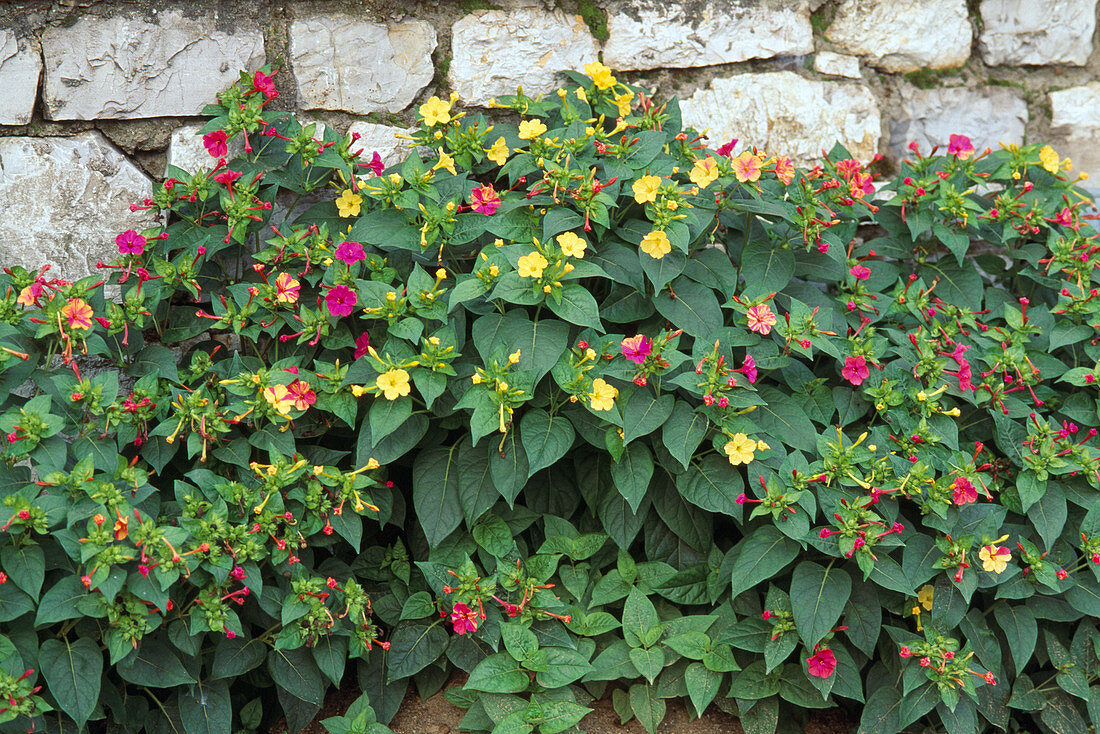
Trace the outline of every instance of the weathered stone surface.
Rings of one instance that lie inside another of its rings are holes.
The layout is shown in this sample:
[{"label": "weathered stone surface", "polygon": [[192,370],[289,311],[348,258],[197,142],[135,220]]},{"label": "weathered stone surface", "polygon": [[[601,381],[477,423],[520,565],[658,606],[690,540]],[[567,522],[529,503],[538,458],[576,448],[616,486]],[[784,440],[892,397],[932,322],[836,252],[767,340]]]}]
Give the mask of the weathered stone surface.
[{"label": "weathered stone surface", "polygon": [[889,72],[908,72],[923,68],[951,68],[961,66],[970,55],[972,30],[967,13],[966,0],[844,0],[838,9],[836,18],[826,31],[826,38],[845,51],[867,57],[871,65]]},{"label": "weathered stone surface", "polygon": [[156,23],[125,14],[107,18],[86,15],[70,26],[49,26],[42,37],[46,77],[44,92],[47,117],[58,120],[112,118],[127,119],[196,114],[236,79],[241,68],[256,69],[264,62],[264,39],[259,28],[239,24],[231,34],[216,29],[210,18],[189,18],[175,8],[158,14]]},{"label": "weathered stone surface", "polygon": [[584,64],[597,60],[598,47],[583,19],[578,15],[570,16],[560,11],[550,12],[536,8],[518,8],[511,11],[491,10],[477,10],[457,21],[452,28],[453,56],[449,72],[449,80],[464,102],[482,105],[497,96],[515,93],[519,85],[530,96],[552,91],[560,81],[556,73],[564,69],[581,69]]},{"label": "weathered stone surface", "polygon": [[[202,128],[203,124],[188,124],[178,128],[172,133],[167,150],[166,161],[166,166],[175,166],[191,173],[203,170],[211,170],[216,163],[216,159],[209,154],[203,143],[203,139],[199,132]],[[243,140],[242,136],[238,136],[228,144],[229,152],[227,159],[243,154]],[[165,176],[169,176],[166,167]]]},{"label": "weathered stone surface", "polygon": [[857,159],[868,160],[876,153],[880,134],[880,114],[874,98],[866,86],[850,82],[808,81],[790,71],[755,74],[743,74],[714,80],[709,88],[700,90],[681,103],[683,122],[700,130],[708,128],[711,142],[716,145],[735,137],[740,141],[734,152],[755,146],[772,155],[786,155],[800,165],[819,159],[822,149],[828,150],[836,142],[841,142]]},{"label": "weathered stone surface", "polygon": [[431,55],[437,44],[435,29],[425,21],[412,21],[388,25],[369,22],[346,14],[316,13],[296,19],[290,26],[290,54],[297,83],[300,104],[303,108],[341,110],[361,114],[384,110],[396,112],[406,108],[435,75]]},{"label": "weathered stone surface", "polygon": [[1071,158],[1075,170],[1088,173],[1093,187],[1100,178],[1100,150],[1096,143],[1100,130],[1100,82],[1091,82],[1086,85],[1057,91],[1050,94],[1052,113],[1051,143],[1062,156]]},{"label": "weathered stone surface", "polygon": [[0,262],[34,269],[46,264],[54,265],[51,274],[73,279],[96,273],[95,261],[116,257],[118,253],[114,240],[118,233],[131,228],[139,230],[152,225],[154,219],[147,213],[132,213],[128,206],[152,195],[152,182],[95,130],[67,138],[0,137],[0,201],[4,201],[4,214],[0,218]]},{"label": "weathered stone surface", "polygon": [[861,79],[860,63],[858,57],[826,51],[821,51],[814,55],[814,72],[855,79]]},{"label": "weathered stone surface", "polygon": [[359,134],[359,139],[350,146],[352,151],[362,149],[360,156],[362,162],[369,163],[375,151],[378,152],[383,163],[387,167],[403,161],[412,149],[410,141],[395,136],[399,134],[408,134],[411,130],[403,128],[365,122],[355,122],[350,125],[348,129],[349,134]]},{"label": "weathered stone surface", "polygon": [[978,153],[986,147],[997,149],[999,142],[1022,142],[1028,115],[1026,102],[1011,90],[1001,87],[975,89],[957,88],[923,90],[907,86],[901,90],[900,96],[890,107],[890,149],[896,156],[906,156],[909,142],[917,142],[925,154],[934,145],[946,146],[952,133],[969,136]]},{"label": "weathered stone surface", "polygon": [[608,24],[609,38],[603,49],[603,62],[615,70],[695,67],[743,61],[749,59],[809,53],[814,47],[808,7],[794,7],[773,2],[746,2],[742,0],[709,0],[690,6],[658,0],[632,0],[609,13]]},{"label": "weathered stone surface", "polygon": [[1096,23],[1096,0],[983,0],[979,6],[984,27],[980,37],[982,57],[988,65],[1022,65],[1058,63],[1084,65],[1093,48],[1092,38]]},{"label": "weathered stone surface", "polygon": [[30,122],[37,94],[38,81],[42,66],[40,55],[32,40],[25,38],[18,38],[12,30],[0,29],[0,109],[0,124],[9,125],[22,125]]}]

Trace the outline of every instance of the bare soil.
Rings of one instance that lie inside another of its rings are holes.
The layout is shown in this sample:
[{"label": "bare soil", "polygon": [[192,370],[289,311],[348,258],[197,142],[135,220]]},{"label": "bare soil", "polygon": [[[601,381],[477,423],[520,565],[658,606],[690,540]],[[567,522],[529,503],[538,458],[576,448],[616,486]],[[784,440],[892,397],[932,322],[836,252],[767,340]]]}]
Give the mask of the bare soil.
[{"label": "bare soil", "polygon": [[[425,700],[410,691],[390,725],[395,734],[459,734],[459,724],[464,714],[463,710],[453,705],[440,692]],[[658,729],[658,734],[743,734],[743,730],[737,718],[711,707],[701,718],[692,720],[686,706],[680,701],[669,701],[665,720]],[[600,700],[589,704],[594,710],[581,721],[580,728],[589,734],[646,734],[645,730],[635,719],[622,726],[609,700]],[[849,734],[856,724],[840,709],[813,711],[805,728],[805,734]],[[353,687],[332,693],[327,699],[324,707],[315,719],[300,734],[327,734],[319,721],[332,716],[341,715],[361,692]],[[281,722],[271,729],[271,734],[285,734],[285,723]]]}]

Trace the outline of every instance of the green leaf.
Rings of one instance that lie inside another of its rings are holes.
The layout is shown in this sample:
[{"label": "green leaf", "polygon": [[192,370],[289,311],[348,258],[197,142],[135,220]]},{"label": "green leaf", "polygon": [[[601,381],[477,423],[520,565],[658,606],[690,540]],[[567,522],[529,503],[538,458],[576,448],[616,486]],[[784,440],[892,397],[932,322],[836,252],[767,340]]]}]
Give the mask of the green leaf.
[{"label": "green leaf", "polygon": [[744,482],[739,472],[732,471],[728,461],[721,456],[712,454],[705,457],[698,463],[676,477],[676,488],[683,498],[692,504],[704,510],[732,517],[740,520],[742,516],[742,506],[736,503],[736,497],[744,491]]},{"label": "green leaf", "polygon": [[179,659],[170,647],[156,639],[147,639],[142,641],[138,649],[133,651],[115,666],[120,677],[131,683],[159,688],[167,688],[192,683],[196,680],[186,671]]},{"label": "green leaf", "polygon": [[595,299],[586,287],[574,282],[566,282],[562,287],[560,294],[560,302],[554,297],[548,298],[546,302],[552,312],[567,322],[584,327],[590,327],[600,332],[603,330],[598,307]]},{"label": "green leaf", "polygon": [[779,701],[775,695],[756,702],[746,711],[742,709],[739,720],[746,734],[774,734],[778,725]]},{"label": "green leaf", "polygon": [[706,416],[696,411],[686,401],[676,400],[669,418],[664,422],[662,430],[662,442],[672,456],[685,468],[689,466],[692,456],[709,431],[710,423]]},{"label": "green leaf", "polygon": [[1037,623],[1031,611],[1023,605],[1012,605],[1003,601],[993,606],[994,616],[1005,637],[1012,655],[1016,671],[1020,674],[1033,655],[1037,640]]},{"label": "green leaf", "polygon": [[517,693],[526,690],[530,681],[528,672],[521,667],[520,663],[505,653],[497,653],[488,656],[475,667],[465,685],[466,689],[491,693]]},{"label": "green leaf", "polygon": [[1040,713],[1040,720],[1055,734],[1079,734],[1087,730],[1087,725],[1079,713],[1076,705],[1072,699],[1060,690],[1053,690],[1048,693],[1046,704]]},{"label": "green leaf", "polygon": [[701,662],[693,662],[685,669],[685,681],[690,699],[696,713],[701,716],[717,694],[723,678],[723,674],[707,669]]},{"label": "green leaf", "polygon": [[1083,575],[1079,575],[1077,584],[1068,590],[1065,594],[1065,600],[1076,610],[1094,618],[1100,618],[1100,584],[1094,579]]},{"label": "green leaf", "polygon": [[460,446],[457,464],[458,482],[458,496],[467,525],[476,521],[495,504],[500,496],[493,481],[490,457],[485,451],[474,446],[468,441],[463,441]]},{"label": "green leaf", "polygon": [[323,675],[307,648],[288,649],[282,648],[273,648],[268,656],[268,669],[275,683],[297,698],[311,705],[318,707],[322,705],[326,686]]},{"label": "green leaf", "polygon": [[178,706],[186,734],[222,734],[231,730],[232,720],[232,709],[228,682],[221,680],[208,682],[199,681],[185,689],[181,687],[178,693]]},{"label": "green leaf", "polygon": [[890,685],[882,685],[868,698],[860,720],[860,725],[856,734],[897,734],[900,730],[900,711],[902,700],[902,696],[899,690]]},{"label": "green leaf", "polygon": [[634,391],[624,405],[623,414],[624,442],[628,443],[641,436],[649,434],[664,424],[671,414],[675,403],[675,398],[668,393],[655,397],[648,388],[641,388]]},{"label": "green leaf", "polygon": [[417,519],[431,547],[437,547],[462,522],[462,511],[459,494],[458,446],[448,448],[438,447],[427,449],[417,455],[413,468],[413,502]]},{"label": "green leaf", "polygon": [[660,647],[647,648],[637,647],[630,650],[630,660],[636,669],[651,685],[664,666],[666,661],[664,649]]},{"label": "green leaf", "polygon": [[632,587],[624,605],[622,620],[623,630],[626,641],[633,646],[640,645],[643,637],[659,623],[659,617],[653,604],[644,593],[636,587]]},{"label": "green leaf", "polygon": [[578,724],[591,709],[569,701],[547,701],[540,704],[542,716],[539,726],[540,734],[558,734]]},{"label": "green leaf", "polygon": [[487,363],[496,351],[510,354],[519,349],[521,354],[517,369],[533,371],[536,382],[550,370],[569,344],[569,325],[555,319],[543,319],[534,323],[522,311],[513,311],[502,317],[497,314],[488,314],[477,319],[472,326],[472,340],[483,362]]},{"label": "green leaf", "polygon": [[7,545],[0,550],[0,565],[9,576],[10,581],[23,590],[34,600],[38,599],[45,576],[45,558],[40,545],[30,543],[21,546]]},{"label": "green leaf", "polygon": [[528,461],[528,477],[533,476],[537,471],[550,466],[563,457],[572,445],[575,437],[575,432],[569,420],[559,415],[551,417],[545,410],[536,408],[526,411],[520,421],[521,438]]},{"label": "green leaf", "polygon": [[773,242],[765,240],[753,240],[747,244],[742,252],[740,272],[746,283],[743,298],[754,300],[782,290],[786,287],[794,273],[794,254],[789,248],[779,247]]},{"label": "green leaf", "polygon": [[514,546],[514,539],[511,531],[503,519],[492,513],[487,513],[473,525],[471,533],[476,543],[492,555],[498,557],[506,556]]},{"label": "green leaf", "polygon": [[496,489],[511,507],[531,474],[525,449],[519,437],[521,427],[513,425],[500,443],[489,441],[487,449],[492,482]]},{"label": "green leaf", "polygon": [[658,726],[664,718],[666,711],[666,704],[664,700],[657,697],[655,688],[651,685],[635,684],[629,689],[629,701],[635,716],[649,734],[655,734]]},{"label": "green leaf", "polygon": [[812,649],[836,624],[851,594],[851,577],[839,567],[826,568],[809,561],[804,561],[795,568],[792,577],[790,592],[793,618],[800,635],[807,647]]},{"label": "green leaf", "polygon": [[88,592],[77,576],[64,576],[45,592],[38,605],[35,626],[41,627],[52,623],[82,616],[82,612],[78,608],[78,601],[88,596]]},{"label": "green leaf", "polygon": [[214,653],[211,675],[214,678],[235,678],[261,665],[267,656],[267,646],[256,638],[246,639],[239,637],[231,639],[222,637],[218,643]]},{"label": "green leaf", "polygon": [[400,397],[395,400],[389,400],[382,398],[375,398],[369,412],[369,418],[371,434],[376,441],[391,434],[400,428],[411,415],[412,411],[412,399],[408,397]]},{"label": "green leaf", "polygon": [[388,683],[414,675],[438,659],[447,648],[449,637],[437,620],[431,624],[422,624],[398,625],[391,635],[388,659]]},{"label": "green leaf", "polygon": [[735,597],[743,591],[751,588],[775,575],[795,558],[801,550],[800,545],[783,534],[772,525],[765,525],[752,533],[742,547],[732,568],[732,588],[731,595]]},{"label": "green leaf", "polygon": [[816,452],[817,433],[805,411],[794,398],[773,387],[764,387],[759,392],[759,396],[767,403],[758,407],[750,416],[771,436],[789,446],[810,452]]},{"label": "green leaf", "polygon": [[758,660],[736,674],[728,694],[730,697],[753,700],[766,698],[778,694],[780,687],[780,676],[778,671],[768,675],[763,660]]},{"label": "green leaf", "polygon": [[615,487],[628,503],[633,512],[637,512],[645,496],[654,472],[654,463],[648,447],[641,443],[635,443],[628,446],[618,462],[611,464],[610,469]]},{"label": "green leaf", "polygon": [[536,673],[536,681],[546,689],[562,688],[578,680],[593,670],[592,665],[588,662],[590,654],[564,647],[551,646],[543,648],[546,653],[547,669]]},{"label": "green leaf", "polygon": [[712,338],[715,331],[723,325],[724,319],[719,303],[712,289],[691,280],[681,275],[670,282],[670,290],[664,290],[653,297],[654,304],[660,314],[686,333],[691,336],[706,340]]},{"label": "green leaf", "polygon": [[82,729],[95,708],[99,698],[103,665],[103,657],[99,648],[90,638],[82,637],[71,643],[66,638],[45,640],[39,651],[38,661],[49,691],[61,709],[76,722],[78,729]]}]

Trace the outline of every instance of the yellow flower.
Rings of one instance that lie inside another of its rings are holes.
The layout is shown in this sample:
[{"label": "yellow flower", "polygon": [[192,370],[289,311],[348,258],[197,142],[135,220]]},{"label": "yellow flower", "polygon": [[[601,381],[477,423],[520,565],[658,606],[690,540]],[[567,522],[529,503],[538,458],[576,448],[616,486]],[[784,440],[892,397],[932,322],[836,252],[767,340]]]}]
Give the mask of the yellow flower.
[{"label": "yellow flower", "polygon": [[291,412],[293,405],[293,401],[289,396],[289,389],[284,385],[275,385],[265,388],[263,395],[267,401],[280,415],[287,416]]},{"label": "yellow flower", "polygon": [[770,449],[770,446],[766,442],[762,441],[757,441],[756,450],[761,452]]},{"label": "yellow flower", "polygon": [[537,119],[522,121],[519,126],[519,138],[526,140],[532,140],[537,138],[547,131],[547,126]]},{"label": "yellow flower", "polygon": [[588,243],[573,232],[566,232],[558,235],[556,239],[560,247],[563,254],[568,257],[574,257],[582,260]]},{"label": "yellow flower", "polygon": [[340,217],[346,218],[360,215],[362,201],[362,197],[349,189],[345,189],[335,202],[337,206]]},{"label": "yellow flower", "polygon": [[596,87],[601,90],[605,90],[615,85],[617,81],[612,74],[610,68],[599,62],[594,62],[584,65],[584,71],[594,82]]},{"label": "yellow flower", "polygon": [[457,175],[454,163],[454,159],[441,148],[438,149],[439,159],[436,165],[432,168],[433,171],[441,169],[447,170],[452,175]]},{"label": "yellow flower", "polygon": [[424,122],[427,127],[433,127],[437,124],[447,124],[451,119],[450,112],[451,104],[442,100],[436,96],[432,96],[430,99],[419,107],[419,112]]},{"label": "yellow flower", "polygon": [[926,584],[919,589],[917,595],[917,599],[921,606],[923,606],[926,611],[931,611],[933,603],[933,598],[934,588],[931,584]]},{"label": "yellow flower", "polygon": [[509,151],[504,137],[499,137],[486,152],[486,157],[499,166],[503,166],[507,159]]},{"label": "yellow flower", "polygon": [[690,180],[702,189],[704,189],[718,177],[717,163],[712,157],[708,156],[707,158],[696,160],[694,166],[689,175]]},{"label": "yellow flower", "polygon": [[520,257],[518,261],[518,272],[521,277],[528,277],[537,279],[542,277],[544,268],[548,265],[548,261],[537,251],[533,251],[528,255]]},{"label": "yellow flower", "polygon": [[1058,173],[1060,168],[1060,160],[1058,155],[1051,146],[1045,145],[1039,152],[1039,159],[1041,164],[1044,169],[1053,174]]},{"label": "yellow flower", "polygon": [[660,230],[655,230],[644,236],[640,244],[640,250],[655,259],[661,259],[671,251],[671,244],[665,232]]},{"label": "yellow flower", "polygon": [[661,177],[650,175],[646,175],[635,181],[632,187],[635,201],[640,204],[655,202],[658,190],[662,181]]},{"label": "yellow flower", "polygon": [[982,546],[979,552],[979,557],[982,562],[984,571],[999,574],[1004,572],[1011,557],[1011,551],[1006,547],[994,545]]},{"label": "yellow flower", "polygon": [[388,371],[379,376],[376,380],[376,388],[379,389],[387,400],[395,400],[402,396],[407,396],[410,392],[409,374],[405,369],[396,368]]},{"label": "yellow flower", "polygon": [[617,107],[620,117],[624,117],[630,114],[631,110],[631,103],[634,98],[634,93],[628,90],[622,94],[614,96],[613,100]]},{"label": "yellow flower", "polygon": [[588,102],[587,97],[585,90],[581,87],[579,87],[575,90],[575,94],[578,99],[584,102]]},{"label": "yellow flower", "polygon": [[731,465],[736,466],[742,464],[747,464],[754,460],[754,454],[757,449],[757,442],[750,438],[745,433],[737,433],[725,444],[723,449],[726,454]]},{"label": "yellow flower", "polygon": [[592,391],[588,396],[590,400],[590,406],[593,411],[600,411],[611,410],[614,406],[614,401],[618,395],[618,389],[609,384],[601,378],[596,378],[592,384]]},{"label": "yellow flower", "polygon": [[514,365],[518,363],[521,357],[521,350],[517,349],[514,353],[510,354],[508,358],[508,364]]}]

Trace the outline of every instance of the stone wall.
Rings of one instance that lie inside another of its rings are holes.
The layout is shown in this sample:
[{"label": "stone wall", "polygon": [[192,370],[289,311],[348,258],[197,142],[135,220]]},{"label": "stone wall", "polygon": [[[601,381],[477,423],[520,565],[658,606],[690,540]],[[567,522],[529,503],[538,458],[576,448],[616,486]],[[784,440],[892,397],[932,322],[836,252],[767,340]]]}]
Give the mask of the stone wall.
[{"label": "stone wall", "polygon": [[280,60],[278,104],[345,132],[352,129],[391,163],[405,152],[392,135],[408,126],[418,100],[455,90],[466,106],[477,107],[520,86],[531,95],[551,90],[560,82],[556,72],[600,58],[624,79],[680,99],[686,122],[708,131],[715,145],[731,138],[808,163],[836,140],[865,160],[879,153],[895,163],[913,140],[926,150],[954,133],[968,134],[979,149],[1005,142],[1048,140],[1080,170],[1100,175],[1100,55],[1095,46],[1097,0],[453,0],[416,2],[273,0],[158,2],[151,0],[12,0],[0,4],[0,265],[49,263],[71,278],[94,271],[95,260],[111,255],[114,234],[147,223],[127,205],[146,196],[169,162],[186,168],[210,161],[196,136],[202,107],[242,69]]}]

